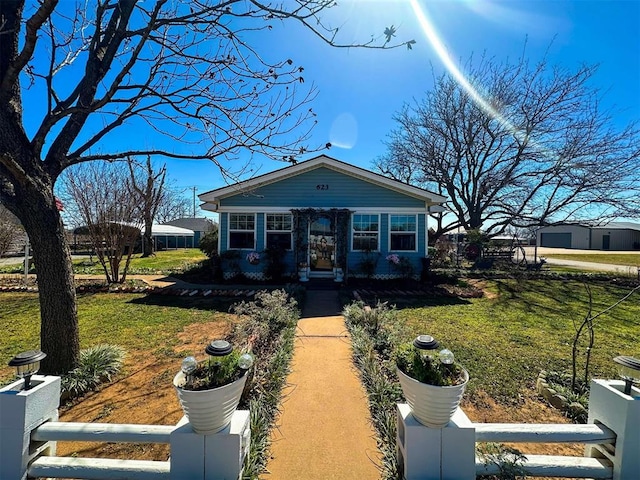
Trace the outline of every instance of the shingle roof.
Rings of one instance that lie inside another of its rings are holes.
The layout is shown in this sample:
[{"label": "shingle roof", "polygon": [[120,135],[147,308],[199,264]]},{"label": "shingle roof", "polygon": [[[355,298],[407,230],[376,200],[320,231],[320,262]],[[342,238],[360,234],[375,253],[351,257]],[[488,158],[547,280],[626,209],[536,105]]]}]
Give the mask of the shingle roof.
[{"label": "shingle roof", "polygon": [[195,218],[179,218],[165,223],[164,225],[170,225],[189,229],[193,231],[197,231],[206,232],[210,230],[213,226],[213,221],[205,217],[197,217]]}]

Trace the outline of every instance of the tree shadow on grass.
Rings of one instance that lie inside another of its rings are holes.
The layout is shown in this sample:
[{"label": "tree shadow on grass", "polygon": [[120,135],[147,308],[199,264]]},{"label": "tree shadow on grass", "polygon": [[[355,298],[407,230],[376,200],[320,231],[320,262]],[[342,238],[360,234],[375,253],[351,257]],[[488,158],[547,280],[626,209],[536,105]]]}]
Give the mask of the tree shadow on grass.
[{"label": "tree shadow on grass", "polygon": [[243,300],[248,300],[247,297],[220,297],[213,296],[209,297],[193,296],[165,295],[149,294],[142,297],[131,299],[128,303],[137,304],[170,307],[189,309],[195,309],[207,311],[215,311],[224,313],[228,313],[231,306]]}]

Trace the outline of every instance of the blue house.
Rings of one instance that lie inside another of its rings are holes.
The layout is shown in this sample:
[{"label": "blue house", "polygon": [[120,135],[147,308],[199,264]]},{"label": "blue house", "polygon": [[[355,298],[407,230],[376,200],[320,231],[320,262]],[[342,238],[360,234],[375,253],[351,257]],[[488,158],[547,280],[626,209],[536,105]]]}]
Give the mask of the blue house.
[{"label": "blue house", "polygon": [[341,278],[345,277],[378,278],[419,277],[427,251],[427,217],[430,207],[441,204],[447,199],[434,193],[322,155],[249,180],[200,194],[203,209],[219,213],[219,253],[229,259],[223,273],[228,278],[239,272],[252,279],[264,279],[269,251],[279,249],[286,276],[302,278]]}]

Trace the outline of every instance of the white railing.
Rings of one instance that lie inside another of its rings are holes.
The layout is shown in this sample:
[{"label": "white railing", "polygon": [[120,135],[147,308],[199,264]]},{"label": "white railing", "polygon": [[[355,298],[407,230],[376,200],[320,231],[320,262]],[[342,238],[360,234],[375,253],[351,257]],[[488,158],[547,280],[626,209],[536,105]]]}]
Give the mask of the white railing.
[{"label": "white railing", "polygon": [[[41,456],[31,463],[27,473],[34,477],[67,478],[71,476],[84,479],[121,478],[140,480],[170,479],[170,461],[163,461],[118,460],[94,458],[69,458],[50,456]],[[177,427],[156,425],[79,423],[47,422],[33,430],[30,440],[38,442],[74,441],[125,443],[170,443],[172,433]]]},{"label": "white railing", "polygon": [[[397,454],[399,464],[406,480],[473,479],[478,475],[500,473],[499,463],[485,463],[484,459],[476,456],[476,442],[515,443],[580,443],[586,445],[584,456],[532,455],[525,453],[525,458],[517,463],[529,477],[588,478],[598,479],[633,480],[640,479],[640,389],[634,387],[630,395],[623,394],[624,382],[596,380],[591,382],[588,425],[550,424],[487,424],[471,422],[461,409],[457,410],[447,427],[437,429],[426,427],[417,422],[410,412],[409,405],[398,404]],[[509,462],[519,458],[506,454],[502,459]]]},{"label": "white railing", "polygon": [[[476,435],[476,442],[517,443],[572,443],[613,445],[616,440],[616,433],[603,425],[591,424],[582,425],[562,424],[491,424],[473,423]],[[542,455],[535,455],[527,454],[522,466],[531,476],[578,478],[611,479],[613,475],[613,468],[610,461],[589,457]],[[499,466],[495,464],[486,464],[482,458],[477,457],[475,461],[476,465],[476,474],[495,474],[499,472]]]},{"label": "white railing", "polygon": [[[0,480],[26,480],[27,476],[55,478],[96,479],[126,478],[131,480],[170,479],[210,480],[239,478],[250,441],[249,411],[236,411],[230,425],[221,432],[211,435],[197,435],[185,419],[175,426],[69,423],[57,422],[60,393],[60,377],[33,376],[31,389],[25,392],[22,380],[0,389]],[[398,459],[406,480],[457,479],[475,479],[477,474],[494,474],[499,472],[498,464],[486,465],[476,454],[476,442],[539,443],[581,443],[587,445],[584,457],[566,456],[527,455],[521,467],[532,476],[635,480],[640,479],[640,389],[633,388],[630,396],[623,393],[624,382],[596,380],[591,383],[588,425],[494,424],[472,423],[459,408],[445,428],[428,428],[416,422],[407,404],[398,404]],[[56,441],[93,441],[139,443],[168,443],[171,455],[167,462],[117,459],[77,458],[55,457]]]},{"label": "white railing", "polygon": [[[229,426],[216,434],[206,435],[196,434],[185,417],[175,426],[127,424],[71,423],[58,422],[58,407],[60,395],[60,377],[33,376],[31,390],[25,391],[21,380],[0,389],[0,480],[25,480],[29,477],[66,478],[94,480],[105,479],[151,480],[171,479],[216,480],[240,478],[250,442],[249,411],[235,411]],[[170,447],[170,459],[166,461],[151,461],[118,459],[55,457],[57,441],[117,442],[122,443],[167,443]]]}]

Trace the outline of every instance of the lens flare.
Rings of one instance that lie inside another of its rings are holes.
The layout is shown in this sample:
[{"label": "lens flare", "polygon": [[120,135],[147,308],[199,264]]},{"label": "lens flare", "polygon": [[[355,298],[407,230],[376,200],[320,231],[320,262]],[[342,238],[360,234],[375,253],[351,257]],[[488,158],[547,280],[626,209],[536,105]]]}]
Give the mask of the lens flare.
[{"label": "lens flare", "polygon": [[436,53],[446,68],[464,90],[470,95],[474,102],[488,114],[514,133],[518,131],[514,125],[506,119],[487,101],[482,96],[467,79],[451,58],[438,33],[434,26],[430,20],[426,9],[422,8],[418,0],[408,0],[425,35]]}]

